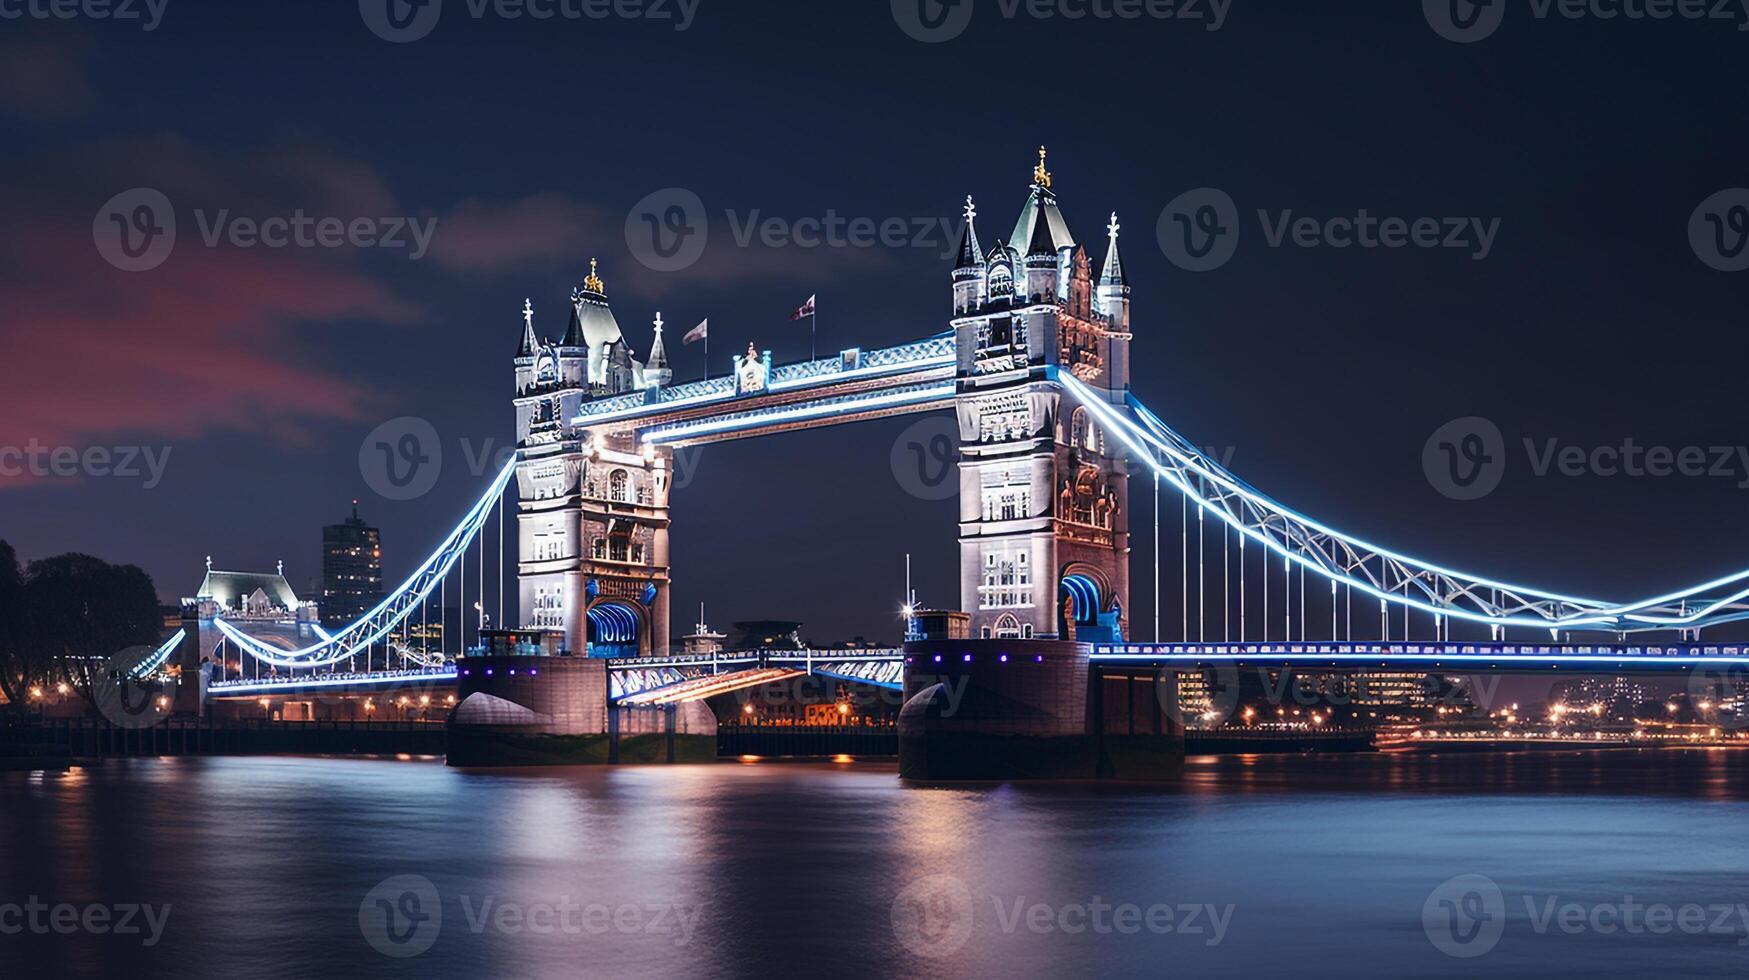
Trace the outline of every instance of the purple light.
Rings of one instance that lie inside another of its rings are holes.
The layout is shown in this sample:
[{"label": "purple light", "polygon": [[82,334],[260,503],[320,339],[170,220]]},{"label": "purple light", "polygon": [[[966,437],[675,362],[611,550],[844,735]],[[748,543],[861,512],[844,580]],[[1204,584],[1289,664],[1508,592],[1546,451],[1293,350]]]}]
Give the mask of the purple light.
[{"label": "purple light", "polygon": [[529,673],[532,676],[538,675],[538,669],[531,669]]},{"label": "purple light", "polygon": [[493,676],[493,669],[488,668],[485,672],[487,676]]},{"label": "purple light", "polygon": [[939,663],[942,661],[942,656],[938,654],[939,655],[934,655],[934,662]]},{"label": "purple light", "polygon": [[974,659],[970,653],[963,655],[963,662],[970,662]]},{"label": "purple light", "polygon": [[1045,658],[1041,655],[1035,655],[1035,663],[1043,663]]},{"label": "purple light", "polygon": [[471,671],[465,669],[461,672],[463,676],[469,676]]},{"label": "purple light", "polygon": [[508,673],[513,676],[517,673],[515,668],[511,668]]},{"label": "purple light", "polygon": [[1008,655],[1004,654],[999,656],[999,660],[1002,664],[1008,662]]}]

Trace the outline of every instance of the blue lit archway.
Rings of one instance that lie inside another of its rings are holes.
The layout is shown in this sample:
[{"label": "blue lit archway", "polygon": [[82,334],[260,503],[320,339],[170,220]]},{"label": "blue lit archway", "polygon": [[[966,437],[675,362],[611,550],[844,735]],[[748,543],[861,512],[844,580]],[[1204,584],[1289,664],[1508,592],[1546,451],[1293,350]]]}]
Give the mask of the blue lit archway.
[{"label": "blue lit archway", "polygon": [[587,632],[588,656],[596,658],[635,657],[639,655],[643,618],[641,611],[628,603],[610,600],[593,605],[587,611]]},{"label": "blue lit archway", "polygon": [[1065,614],[1071,625],[1073,639],[1080,642],[1101,643],[1122,643],[1121,608],[1114,600],[1109,610],[1105,609],[1105,598],[1110,592],[1093,575],[1077,571],[1064,575],[1061,584],[1061,593],[1065,598]]}]

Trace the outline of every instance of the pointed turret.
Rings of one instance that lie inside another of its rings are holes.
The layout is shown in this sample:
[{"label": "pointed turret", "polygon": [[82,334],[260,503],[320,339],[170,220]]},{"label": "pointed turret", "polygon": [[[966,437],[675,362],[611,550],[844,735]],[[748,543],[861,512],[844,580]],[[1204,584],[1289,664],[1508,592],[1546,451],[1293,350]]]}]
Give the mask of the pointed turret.
[{"label": "pointed turret", "polygon": [[1025,253],[1024,262],[1028,297],[1033,302],[1047,301],[1057,296],[1060,267],[1062,260],[1057,243],[1053,236],[1050,221],[1034,221],[1033,233]]},{"label": "pointed turret", "polygon": [[1041,146],[1028,197],[1009,241],[1015,244],[1033,241],[1035,228],[1041,216],[1048,222],[1052,240],[1059,250],[1070,250],[1077,244],[1061,213],[1053,187],[1054,177],[1045,166],[1046,149]]},{"label": "pointed turret", "polygon": [[1107,318],[1110,328],[1115,332],[1127,334],[1130,330],[1130,290],[1122,265],[1118,243],[1120,229],[1117,214],[1113,211],[1108,227],[1108,248],[1096,294],[1098,312]]},{"label": "pointed turret", "polygon": [[968,194],[964,213],[965,227],[959,249],[959,255],[952,275],[955,315],[963,315],[976,309],[984,300],[985,257],[975,229],[976,208],[972,197]]},{"label": "pointed turret", "polygon": [[531,300],[526,298],[523,312],[524,328],[517,356],[519,358],[532,358],[539,345],[532,323],[534,315]]},{"label": "pointed turret", "polygon": [[662,335],[664,322],[659,311],[654,321],[654,336],[650,354],[645,366],[644,375],[646,386],[653,387],[667,386],[672,380],[673,374],[668,365]]}]

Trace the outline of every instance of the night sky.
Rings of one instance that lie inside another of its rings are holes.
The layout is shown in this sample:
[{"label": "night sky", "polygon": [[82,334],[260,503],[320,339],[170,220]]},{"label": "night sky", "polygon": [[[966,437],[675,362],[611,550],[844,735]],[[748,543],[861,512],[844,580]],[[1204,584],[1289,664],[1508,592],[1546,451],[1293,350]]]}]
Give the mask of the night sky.
[{"label": "night sky", "polygon": [[[1529,0],[1512,2],[1494,35],[1463,45],[1441,37],[1419,3],[1232,2],[1218,31],[1202,21],[1006,18],[1002,0],[977,0],[964,34],[940,44],[913,40],[886,1],[698,3],[695,22],[473,17],[465,0],[450,0],[428,38],[397,45],[376,36],[354,2],[170,3],[160,23],[0,21],[0,366],[0,446],[169,447],[161,484],[120,477],[0,478],[0,532],[27,560],[74,549],[145,567],[168,602],[193,591],[208,553],[221,568],[269,568],[281,557],[300,591],[319,573],[320,526],[346,516],[351,498],[383,531],[390,578],[404,576],[484,485],[468,457],[512,438],[512,365],[526,296],[546,337],[563,331],[566,299],[596,256],[618,319],[641,357],[660,309],[678,377],[700,376],[703,352],[678,335],[710,316],[715,374],[751,340],[789,361],[808,355],[809,331],[787,315],[817,292],[821,350],[898,343],[944,330],[952,307],[942,233],[924,247],[739,246],[729,216],[957,219],[965,194],[976,194],[985,244],[1009,233],[1042,143],[1071,228],[1099,261],[1108,213],[1118,211],[1135,306],[1135,392],[1197,444],[1232,450],[1231,468],[1291,506],[1381,543],[1454,566],[1578,594],[1622,599],[1699,582],[1749,565],[1749,461],[1718,477],[1536,476],[1524,445],[1748,446],[1749,273],[1711,269],[1689,242],[1690,216],[1715,192],[1749,185],[1749,35],[1736,22],[1537,17]],[[956,505],[915,499],[895,481],[888,457],[908,418],[706,448],[674,502],[675,635],[704,599],[714,624],[759,617],[805,619],[811,638],[895,637],[906,551],[924,602],[957,606]],[[202,218],[292,216],[436,219],[431,248],[248,248],[202,241]],[[1282,216],[1346,217],[1499,219],[1491,249],[1271,247],[1267,227]],[[428,419],[443,439],[444,470],[433,492],[410,502],[384,500],[361,477],[360,442],[381,423],[404,415]],[[649,193],[673,186],[695,191],[712,217],[710,247],[690,269],[660,274],[627,249],[626,214]],[[1467,415],[1494,421],[1509,460],[1499,490],[1478,501],[1449,500],[1423,474],[1423,447],[1440,426]],[[94,245],[94,218],[113,196],[143,186],[163,192],[179,221],[174,254],[150,272],[116,270]],[[1237,202],[1241,238],[1230,263],[1200,274],[1173,265],[1154,234],[1163,209],[1184,191],[1217,187]],[[1136,521],[1134,624],[1151,634],[1146,517]]]}]

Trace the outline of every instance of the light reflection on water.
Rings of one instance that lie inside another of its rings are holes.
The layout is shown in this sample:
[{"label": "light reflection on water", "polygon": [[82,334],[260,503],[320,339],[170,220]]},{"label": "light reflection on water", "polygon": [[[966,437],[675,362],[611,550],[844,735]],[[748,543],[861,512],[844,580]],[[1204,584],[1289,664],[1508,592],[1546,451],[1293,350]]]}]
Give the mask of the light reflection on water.
[{"label": "light reflection on water", "polygon": [[[1721,935],[1568,935],[1534,930],[1524,902],[1732,905],[1749,901],[1749,752],[1661,751],[1412,757],[1336,756],[1191,758],[1182,782],[1165,790],[1099,784],[904,788],[888,764],[780,764],[460,772],[430,761],[281,758],[127,761],[61,775],[0,774],[0,902],[171,903],[169,929],[156,949],[122,937],[0,935],[0,976],[354,976],[365,972],[442,977],[743,976],[804,972],[846,976],[1274,975],[1584,975],[1738,974],[1749,962],[1749,921]],[[1463,873],[1489,876],[1507,897],[1505,934],[1486,957],[1459,961],[1435,950],[1423,926],[1422,909],[1436,885]],[[443,922],[428,953],[406,961],[379,956],[360,933],[359,904],[376,884],[394,875],[424,875],[441,894]],[[1224,935],[1201,934],[1032,931],[1014,910],[1098,903],[1232,908]],[[637,909],[638,923],[590,935],[535,935],[480,918],[485,900],[519,909],[560,902]],[[922,931],[895,931],[895,897],[923,878],[957,887],[938,911]],[[968,936],[953,932],[958,896],[969,896]]]}]

